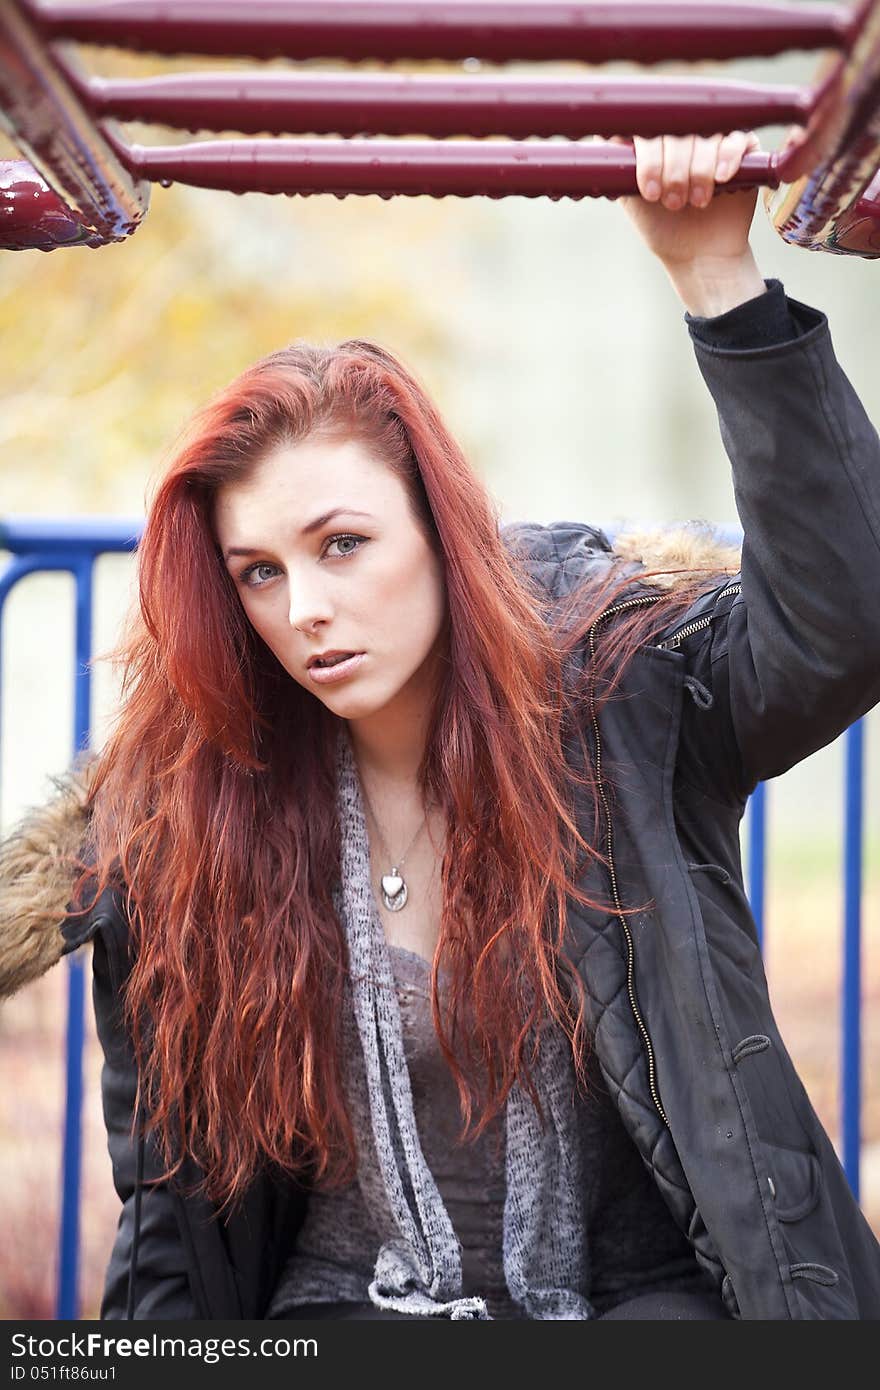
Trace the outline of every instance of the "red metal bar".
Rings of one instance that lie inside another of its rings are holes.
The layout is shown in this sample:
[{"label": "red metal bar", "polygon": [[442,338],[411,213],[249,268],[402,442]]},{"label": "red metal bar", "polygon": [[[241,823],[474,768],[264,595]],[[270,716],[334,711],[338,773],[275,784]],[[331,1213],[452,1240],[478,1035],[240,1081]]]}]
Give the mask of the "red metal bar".
[{"label": "red metal bar", "polygon": [[866,258],[880,258],[880,169],[869,187],[853,207],[842,214],[835,221],[832,243],[820,248],[841,254],[856,254]]},{"label": "red metal bar", "polygon": [[[634,152],[627,147],[603,143],[479,141],[290,140],[282,139],[218,141],[163,147],[128,146],[114,139],[117,154],[136,176],[169,185],[176,182],[208,188],[308,196],[312,194],[402,196],[570,197],[614,197],[637,192]],[[738,174],[724,188],[778,184],[774,156],[762,152],[747,155]]]},{"label": "red metal bar", "polygon": [[47,39],[64,38],[159,53],[362,60],[481,58],[490,61],[580,60],[597,64],[620,59],[648,63],[677,59],[722,59],[774,55],[784,51],[845,47],[852,15],[850,9],[828,4],[707,3],[703,0],[678,0],[674,3],[543,3],[535,0],[504,3],[476,0],[312,0],[312,4],[281,0],[89,0],[79,3],[49,4],[44,0],[27,0],[27,7]]},{"label": "red metal bar", "polygon": [[[782,186],[765,200],[772,219],[782,238],[799,246],[842,254],[851,253],[856,246],[874,245],[875,237],[866,224],[875,204],[867,188],[875,186],[875,175],[880,165],[880,0],[869,0],[858,12],[851,50],[841,58],[832,60],[808,127],[805,145],[782,155],[777,166]],[[858,254],[876,256],[877,250],[859,249]]]},{"label": "red metal bar", "polygon": [[[39,240],[46,238],[48,228],[54,225],[65,245],[71,242],[58,218],[58,209],[45,195],[50,188],[66,203],[67,219],[98,238],[79,237],[76,244],[95,244],[124,238],[136,228],[148,206],[149,186],[135,183],[53,63],[25,15],[9,0],[0,3],[0,123],[27,157],[48,189],[35,188],[35,223]],[[3,197],[4,217],[21,232],[20,213],[22,174],[13,174],[17,185]]]},{"label": "red metal bar", "polygon": [[[38,13],[40,34],[139,44],[149,35],[159,36],[165,51],[177,51],[196,35],[206,39],[201,51],[320,56],[323,41],[346,34],[362,50],[330,49],[335,57],[459,56],[442,47],[453,38],[468,56],[638,58],[729,56],[820,43],[845,49],[813,96],[786,89],[759,93],[747,111],[743,84],[722,84],[722,103],[709,96],[709,87],[668,82],[669,98],[652,133],[694,130],[754,126],[762,108],[770,121],[808,122],[808,145],[797,154],[749,156],[731,187],[799,180],[767,202],[785,239],[823,249],[873,255],[876,201],[866,193],[880,157],[880,0],[865,0],[854,10],[747,4],[487,5],[455,1],[441,10],[426,2],[285,4],[263,0],[247,10],[220,0],[114,0],[106,4],[37,5],[36,0],[0,0],[0,95],[7,127],[49,183],[73,196],[69,219],[43,202],[49,189],[36,187],[35,219],[53,213],[60,243],[73,244],[72,223],[103,240],[118,239],[136,226],[146,207],[148,181],[183,182],[235,191],[440,196],[618,196],[636,191],[633,153],[618,146],[527,141],[548,120],[553,134],[565,134],[575,116],[608,132],[650,133],[637,122],[657,95],[626,85],[568,83],[526,84],[518,101],[511,83],[426,78],[344,77],[335,97],[329,76],[266,74],[244,103],[244,119],[265,121],[266,107],[327,122],[352,121],[360,129],[380,118],[409,127],[419,109],[459,133],[459,111],[491,132],[508,106],[517,141],[244,140],[158,148],[128,147],[98,107],[103,99],[123,101],[127,88],[80,76],[73,54],[45,53],[24,13]],[[202,124],[213,100],[213,116],[229,128],[231,74],[211,74],[188,98],[177,78],[127,85],[128,100],[153,99],[180,104]],[[0,198],[0,210],[20,218],[22,173]],[[292,34],[305,48],[284,48]],[[462,94],[475,101],[475,111],[462,106]],[[755,30],[741,47],[747,23]],[[526,121],[527,101],[538,111]],[[729,104],[721,122],[725,85]],[[423,54],[406,46],[424,42]]]},{"label": "red metal bar", "polygon": [[710,79],[606,78],[599,80],[491,77],[450,77],[344,72],[339,74],[259,72],[185,73],[141,79],[88,78],[65,66],[65,74],[93,116],[162,124],[192,131],[233,129],[244,133],[361,135],[490,136],[505,135],[519,140],[531,136],[642,135],[705,134],[780,124],[806,124],[811,111],[811,94],[794,86],[765,87],[758,84]]},{"label": "red metal bar", "polygon": [[39,249],[46,252],[62,246],[85,245],[96,247],[104,244],[103,239],[84,226],[28,161],[0,161],[0,249],[11,250]]}]

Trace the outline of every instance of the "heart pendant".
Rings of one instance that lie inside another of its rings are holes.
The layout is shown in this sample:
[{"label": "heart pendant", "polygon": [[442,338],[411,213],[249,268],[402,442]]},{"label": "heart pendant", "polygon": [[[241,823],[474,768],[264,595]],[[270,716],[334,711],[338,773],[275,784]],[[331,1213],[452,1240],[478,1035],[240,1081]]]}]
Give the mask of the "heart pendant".
[{"label": "heart pendant", "polygon": [[405,905],[407,898],[407,888],[401,876],[397,874],[382,875],[381,883],[383,900],[386,907],[391,911],[398,911]]}]

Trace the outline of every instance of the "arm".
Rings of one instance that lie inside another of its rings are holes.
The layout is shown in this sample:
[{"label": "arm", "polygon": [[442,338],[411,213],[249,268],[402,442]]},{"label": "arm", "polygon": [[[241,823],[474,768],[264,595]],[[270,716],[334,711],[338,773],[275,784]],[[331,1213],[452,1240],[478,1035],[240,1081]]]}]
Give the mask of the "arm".
[{"label": "arm", "polygon": [[[713,320],[688,319],[698,364],[716,403],[723,442],[732,466],[735,498],[744,534],[739,594],[721,601],[712,624],[681,644],[695,675],[713,692],[715,711],[690,719],[696,741],[688,760],[691,777],[709,779],[716,792],[742,799],[761,780],[777,775],[826,744],[880,700],[880,440],[837,360],[825,314],[788,298],[793,334],[772,333],[774,307],[762,304],[763,324],[753,319],[748,332],[737,337],[735,328],[757,312],[756,301]],[[779,300],[782,286],[771,280],[769,289]]]},{"label": "arm", "polygon": [[[718,794],[741,800],[761,780],[781,772],[831,740],[880,700],[880,618],[876,592],[880,566],[880,442],[853,388],[837,362],[825,315],[793,300],[780,301],[781,285],[761,280],[747,240],[757,191],[713,195],[716,185],[734,174],[744,153],[757,142],[752,133],[735,132],[727,137],[635,140],[640,196],[621,200],[638,233],[661,262],[685,306],[698,364],[716,404],[723,442],[732,466],[735,501],[744,532],[741,574],[695,604],[691,614],[713,612],[711,623],[684,640],[681,650],[692,660],[692,671],[712,693],[715,713],[689,718],[682,738],[690,775]],[[742,589],[730,591],[713,607],[713,598],[738,580]]]}]

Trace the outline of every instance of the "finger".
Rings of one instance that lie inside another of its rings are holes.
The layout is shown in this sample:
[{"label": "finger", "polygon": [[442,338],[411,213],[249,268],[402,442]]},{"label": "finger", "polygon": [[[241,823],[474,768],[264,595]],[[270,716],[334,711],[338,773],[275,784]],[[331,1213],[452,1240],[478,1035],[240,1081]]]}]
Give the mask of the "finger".
[{"label": "finger", "polygon": [[726,182],[738,171],[743,157],[750,145],[750,138],[753,133],[737,130],[724,136],[718,149],[715,176],[715,182]]},{"label": "finger", "polygon": [[688,200],[689,194],[690,171],[694,145],[694,136],[675,137],[671,136],[663,136],[662,203],[673,212],[683,207]]},{"label": "finger", "polygon": [[662,189],[663,163],[663,144],[662,137],[654,137],[650,138],[635,136],[634,143],[636,158],[636,179],[639,192],[644,199],[655,203],[660,197]]},{"label": "finger", "polygon": [[714,192],[715,171],[717,159],[717,153],[723,137],[720,133],[709,137],[695,137],[690,172],[690,201],[692,205],[699,207],[705,206],[710,202]]}]

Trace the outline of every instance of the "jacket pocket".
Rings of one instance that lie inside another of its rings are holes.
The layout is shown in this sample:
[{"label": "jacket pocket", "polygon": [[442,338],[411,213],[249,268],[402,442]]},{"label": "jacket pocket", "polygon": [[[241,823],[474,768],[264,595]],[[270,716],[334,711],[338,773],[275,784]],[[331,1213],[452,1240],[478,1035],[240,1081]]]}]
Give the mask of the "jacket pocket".
[{"label": "jacket pocket", "polygon": [[800,1221],[815,1209],[820,1199],[822,1184],[821,1164],[814,1152],[795,1149],[763,1141],[767,1162],[771,1192],[775,1213],[779,1221],[786,1224]]}]

